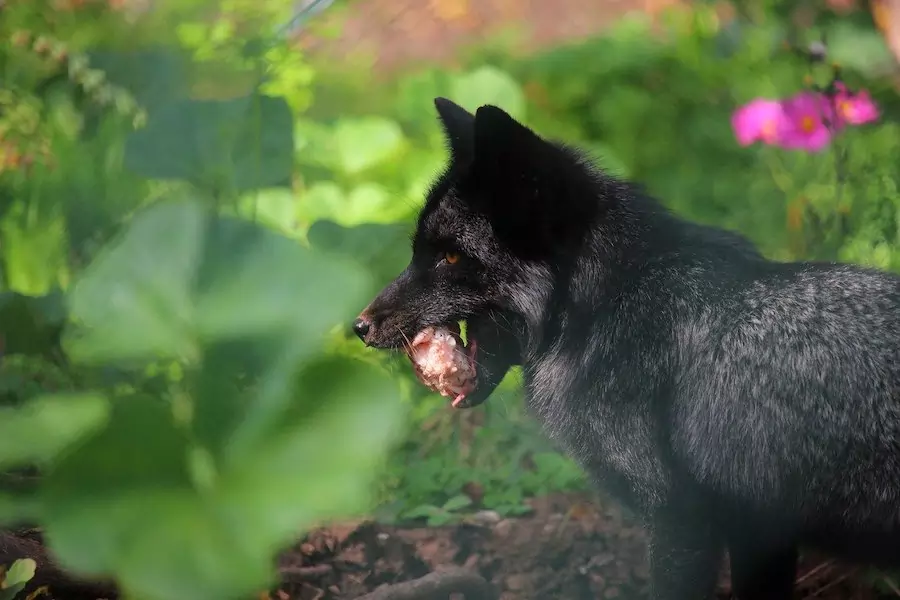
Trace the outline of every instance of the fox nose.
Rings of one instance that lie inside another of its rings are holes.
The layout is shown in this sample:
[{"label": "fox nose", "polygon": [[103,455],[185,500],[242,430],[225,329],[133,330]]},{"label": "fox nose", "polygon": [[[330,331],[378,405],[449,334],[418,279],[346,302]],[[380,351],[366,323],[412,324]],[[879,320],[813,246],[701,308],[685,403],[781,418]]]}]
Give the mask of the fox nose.
[{"label": "fox nose", "polygon": [[371,328],[371,323],[369,319],[360,315],[354,322],[352,327],[355,334],[363,341],[365,341],[365,337],[369,332]]}]

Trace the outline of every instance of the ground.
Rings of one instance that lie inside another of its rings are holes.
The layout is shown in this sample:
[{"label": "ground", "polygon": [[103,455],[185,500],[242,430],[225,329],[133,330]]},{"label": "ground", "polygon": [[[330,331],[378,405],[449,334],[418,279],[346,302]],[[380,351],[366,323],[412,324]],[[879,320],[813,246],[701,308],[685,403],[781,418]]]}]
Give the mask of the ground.
[{"label": "ground", "polygon": [[[369,522],[343,524],[316,530],[281,558],[285,585],[271,595],[272,600],[330,600],[357,598],[382,586],[415,579],[437,570],[459,567],[476,572],[493,584],[501,600],[584,600],[607,599],[639,600],[647,597],[647,571],[644,536],[640,528],[613,503],[586,493],[553,495],[532,500],[533,513],[525,517],[504,519],[485,511],[464,524],[434,528],[385,526]],[[857,571],[821,558],[805,557],[799,571],[796,597],[826,600],[874,600],[899,597],[900,593],[877,594]],[[727,572],[724,568],[718,598],[731,598]],[[448,598],[447,594],[425,597],[421,600]]]},{"label": "ground", "polygon": [[[504,518],[485,510],[460,523],[443,527],[389,526],[367,521],[339,523],[312,531],[279,557],[280,587],[260,594],[257,600],[565,600],[646,600],[648,575],[643,531],[615,503],[587,493],[555,494],[530,500],[532,514],[516,518]],[[797,580],[796,599],[841,600],[883,600],[900,598],[900,589],[883,575],[859,571],[821,557],[803,557]],[[79,583],[57,570],[44,554],[40,533],[34,529],[0,534],[0,565],[27,555],[36,559],[39,566],[33,585],[48,585],[50,594],[38,598],[61,600],[115,600],[116,592],[108,585]],[[449,583],[451,570],[488,589],[486,594],[452,595],[449,590],[425,595],[404,593],[404,583],[420,579],[419,586],[437,577]],[[719,600],[731,599],[727,569],[723,569],[718,596]],[[871,582],[876,577],[885,591],[876,593]]]}]

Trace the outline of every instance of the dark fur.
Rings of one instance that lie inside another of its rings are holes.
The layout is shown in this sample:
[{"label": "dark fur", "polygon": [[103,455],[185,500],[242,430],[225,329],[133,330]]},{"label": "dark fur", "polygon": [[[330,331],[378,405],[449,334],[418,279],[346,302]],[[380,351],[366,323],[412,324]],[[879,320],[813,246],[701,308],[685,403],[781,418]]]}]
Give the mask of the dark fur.
[{"label": "dark fur", "polygon": [[[481,107],[474,116],[448,101],[435,101],[451,147],[451,164],[434,186],[419,217],[410,266],[371,303],[356,328],[369,346],[395,349],[422,327],[465,319],[480,345],[480,386],[468,405],[483,402],[512,364],[523,364],[528,407],[596,482],[645,516],[650,542],[653,599],[698,600],[710,598],[724,547],[729,548],[736,594],[743,600],[784,600],[791,596],[798,544],[815,546],[853,560],[886,565],[900,563],[900,279],[891,274],[840,264],[778,263],[764,259],[741,236],[683,221],[631,186],[602,174],[570,149],[545,141],[494,106]],[[463,255],[455,265],[441,259],[447,249]]]}]

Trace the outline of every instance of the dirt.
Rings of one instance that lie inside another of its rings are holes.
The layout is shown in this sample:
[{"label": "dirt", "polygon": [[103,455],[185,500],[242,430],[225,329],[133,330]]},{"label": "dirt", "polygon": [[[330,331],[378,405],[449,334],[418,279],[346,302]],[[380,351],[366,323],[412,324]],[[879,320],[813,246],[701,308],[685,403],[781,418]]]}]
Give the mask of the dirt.
[{"label": "dirt", "polygon": [[[614,503],[586,493],[549,495],[529,501],[532,512],[525,517],[505,518],[484,510],[456,524],[439,527],[412,526],[398,527],[363,521],[334,524],[313,531],[279,557],[280,586],[259,594],[257,600],[589,600],[603,599],[642,600],[648,599],[648,574],[645,537],[639,525]],[[876,574],[884,592],[875,592],[872,574],[818,556],[804,556],[798,572],[795,598],[827,600],[883,600],[900,598],[900,589],[888,577]],[[46,556],[39,531],[0,532],[0,565],[27,556],[37,559],[38,571],[26,591],[46,585],[51,593],[38,597],[59,600],[116,599],[115,587],[107,583],[77,581],[61,571]],[[717,600],[732,599],[727,569],[722,569]]]},{"label": "dirt", "polygon": [[[525,517],[506,519],[486,511],[460,524],[440,527],[392,527],[369,522],[343,524],[314,531],[280,560],[285,583],[269,596],[273,600],[330,600],[358,598],[383,586],[413,580],[431,573],[458,567],[479,575],[492,584],[502,600],[579,600],[612,599],[635,600],[647,598],[648,580],[644,534],[634,519],[623,513],[615,504],[586,494],[558,494],[532,500],[533,513]],[[857,570],[819,557],[803,557],[797,580],[797,598],[870,600],[897,598],[900,594],[877,594]],[[727,569],[723,568],[718,597],[722,600],[731,598]],[[446,594],[421,599],[448,598]]]}]

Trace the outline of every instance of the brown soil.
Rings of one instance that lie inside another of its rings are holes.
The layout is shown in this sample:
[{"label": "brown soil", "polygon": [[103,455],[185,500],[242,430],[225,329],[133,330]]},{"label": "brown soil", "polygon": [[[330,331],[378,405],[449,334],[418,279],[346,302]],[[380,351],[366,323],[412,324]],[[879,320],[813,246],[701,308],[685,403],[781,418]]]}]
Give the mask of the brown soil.
[{"label": "brown soil", "polygon": [[[613,504],[582,494],[557,495],[532,500],[534,512],[525,518],[501,519],[487,512],[463,524],[435,528],[382,526],[371,522],[330,527],[315,531],[281,560],[285,584],[270,596],[274,600],[324,600],[357,598],[379,588],[384,594],[377,597],[387,600],[393,597],[382,586],[413,580],[433,572],[460,567],[492,583],[501,600],[589,600],[618,598],[632,600],[647,598],[647,571],[644,536],[637,524]],[[856,570],[820,558],[808,557],[803,559],[798,578],[796,598],[872,600],[900,597],[875,593]],[[731,598],[727,572],[723,568],[719,599]],[[447,593],[420,597],[425,600],[449,597]]]},{"label": "brown soil", "polygon": [[[585,600],[608,599],[637,600],[647,599],[648,575],[643,531],[616,504],[585,494],[557,494],[531,500],[532,514],[508,520],[486,510],[459,524],[441,527],[393,527],[368,521],[338,524],[315,530],[279,558],[280,584],[277,589],[259,594],[258,600]],[[37,597],[59,600],[116,599],[112,585],[78,582],[57,569],[45,555],[39,531],[29,530],[13,534],[0,532],[0,565],[28,555],[38,561],[38,571],[28,590],[47,585],[50,593]],[[805,556],[798,573],[796,598],[828,600],[883,600],[900,597],[900,591],[887,577],[879,577],[885,589],[895,586],[896,592],[877,593],[864,578],[865,573],[823,558]],[[722,570],[718,600],[731,598],[727,569]],[[432,593],[420,593],[429,586]]]}]

